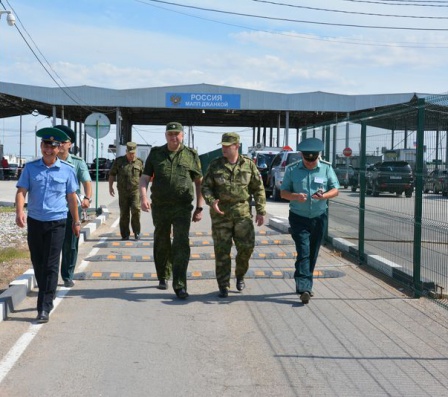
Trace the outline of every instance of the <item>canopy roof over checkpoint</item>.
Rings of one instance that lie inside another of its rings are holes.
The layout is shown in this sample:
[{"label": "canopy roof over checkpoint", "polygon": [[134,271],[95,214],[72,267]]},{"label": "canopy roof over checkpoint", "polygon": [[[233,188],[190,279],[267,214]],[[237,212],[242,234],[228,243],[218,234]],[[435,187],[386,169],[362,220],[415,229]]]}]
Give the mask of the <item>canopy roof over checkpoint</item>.
[{"label": "canopy roof over checkpoint", "polygon": [[[345,95],[322,92],[296,93],[279,93],[205,84],[129,89],[112,89],[87,86],[65,87],[43,87],[0,82],[0,118],[31,114],[37,114],[83,123],[89,114],[97,112],[106,114],[113,125],[117,123],[118,116],[123,120],[123,127],[129,129],[133,125],[163,125],[170,121],[178,121],[187,126],[234,127],[271,128],[294,128],[298,129],[348,120],[358,122],[362,119],[369,125],[391,129],[417,129],[415,114],[418,99],[432,98],[434,109],[441,109],[443,125],[446,129],[446,95],[440,101],[440,96],[414,93],[363,95]],[[371,118],[364,116],[368,114],[381,112],[384,116]]]}]

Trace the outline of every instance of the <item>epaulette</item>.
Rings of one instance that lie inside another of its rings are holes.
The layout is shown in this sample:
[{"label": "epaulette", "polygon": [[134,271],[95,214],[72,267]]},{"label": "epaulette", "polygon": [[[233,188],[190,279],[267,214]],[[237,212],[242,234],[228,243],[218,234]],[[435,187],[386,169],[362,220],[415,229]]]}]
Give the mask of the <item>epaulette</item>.
[{"label": "epaulette", "polygon": [[188,150],[193,153],[197,154],[197,152],[194,148],[190,148],[190,147],[184,145],[184,148]]},{"label": "epaulette", "polygon": [[81,157],[71,154],[71,157],[74,159],[83,161],[85,160]]},{"label": "epaulette", "polygon": [[154,151],[158,151],[162,149],[164,149],[162,148],[166,145],[162,146],[157,146],[151,147],[151,152]]},{"label": "epaulette", "polygon": [[331,167],[331,162],[327,161],[328,160],[319,159],[320,162],[326,164],[326,165],[330,165]]},{"label": "epaulette", "polygon": [[74,165],[70,163],[66,162],[68,161],[62,160],[60,158],[61,163],[65,164],[71,167],[72,168],[74,168]]}]

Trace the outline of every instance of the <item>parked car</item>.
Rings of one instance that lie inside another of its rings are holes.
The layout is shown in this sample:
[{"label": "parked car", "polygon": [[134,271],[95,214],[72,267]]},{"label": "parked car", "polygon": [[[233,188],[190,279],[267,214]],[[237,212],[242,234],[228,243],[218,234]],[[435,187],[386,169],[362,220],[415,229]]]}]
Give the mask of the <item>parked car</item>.
[{"label": "parked car", "polygon": [[9,163],[9,165],[8,170],[6,170],[4,171],[4,175],[5,179],[11,180],[15,180],[18,179],[18,173],[19,167],[17,163]]},{"label": "parked car", "polygon": [[339,184],[345,188],[348,188],[350,184],[350,181],[352,181],[355,174],[355,170],[354,170],[353,166],[345,164],[337,164],[333,166],[333,168],[338,178]]},{"label": "parked car", "polygon": [[[356,192],[356,191],[360,186],[360,169],[358,168],[354,168],[354,174],[351,179],[349,183],[352,192]],[[374,166],[370,164],[368,164],[367,163],[365,175],[367,181],[370,175],[370,174],[374,168]]]},{"label": "parked car", "polygon": [[[443,170],[437,168],[430,172],[429,174],[425,179],[423,191],[427,194],[431,190],[435,195],[444,190],[443,189],[444,180],[445,181],[448,181],[448,170],[445,169]],[[446,185],[448,182],[445,182]]]},{"label": "parked car", "polygon": [[442,191],[441,189],[442,194],[444,197],[448,197],[448,179],[447,181],[446,178],[442,184]]},{"label": "parked car", "polygon": [[268,170],[266,183],[265,188],[266,196],[268,197],[272,194],[273,199],[276,201],[281,201],[280,189],[283,179],[284,173],[286,166],[298,161],[302,159],[301,152],[297,151],[283,151],[276,154],[273,159]]},{"label": "parked car", "polygon": [[258,151],[252,153],[252,158],[254,161],[259,171],[263,181],[264,186],[266,186],[267,178],[269,167],[276,153],[275,152],[267,151]]},{"label": "parked car", "polygon": [[[98,180],[108,180],[109,176],[109,172],[111,168],[114,161],[109,159],[103,158],[98,158]],[[96,160],[95,158],[91,164],[89,164],[89,172],[92,179],[92,180],[96,180]]]},{"label": "parked car", "polygon": [[373,167],[373,168],[366,177],[366,194],[376,196],[378,196],[380,192],[386,192],[395,193],[398,197],[404,192],[406,197],[410,198],[412,195],[414,187],[413,171],[409,163],[404,161],[386,161],[377,163]]}]

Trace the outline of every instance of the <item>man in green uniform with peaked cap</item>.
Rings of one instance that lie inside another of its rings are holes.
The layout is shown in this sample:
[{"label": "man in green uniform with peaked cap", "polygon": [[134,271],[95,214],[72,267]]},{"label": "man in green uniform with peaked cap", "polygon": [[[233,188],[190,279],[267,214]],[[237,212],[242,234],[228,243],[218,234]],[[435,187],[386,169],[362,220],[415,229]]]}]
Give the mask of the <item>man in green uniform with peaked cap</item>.
[{"label": "man in green uniform with peaked cap", "polygon": [[256,216],[255,221],[259,227],[264,223],[266,200],[265,193],[261,176],[255,164],[250,158],[239,155],[240,137],[235,133],[224,133],[221,141],[223,156],[214,160],[210,164],[203,181],[202,191],[205,201],[210,207],[210,214],[212,222],[212,234],[214,242],[216,274],[219,290],[219,296],[223,298],[227,297],[230,286],[231,266],[231,256],[232,238],[237,250],[235,273],[237,290],[242,291],[245,287],[244,277],[249,267],[249,261],[255,247],[255,232],[250,207],[251,197],[253,196],[255,202]]},{"label": "man in green uniform with peaked cap", "polygon": [[120,221],[120,232],[122,240],[129,240],[130,234],[130,223],[136,240],[141,239],[140,206],[139,181],[142,174],[144,165],[143,160],[136,156],[136,152],[137,144],[133,142],[128,142],[126,146],[126,155],[116,158],[109,172],[109,191],[111,196],[115,196],[113,185],[116,176],[117,178],[117,188],[119,195]]},{"label": "man in green uniform with peaked cap", "polygon": [[304,140],[298,145],[298,149],[302,154],[302,160],[286,167],[281,189],[281,197],[290,201],[289,221],[291,234],[296,246],[297,255],[294,275],[297,291],[303,304],[308,304],[313,295],[313,274],[320,248],[328,222],[327,207],[327,200],[337,196],[339,191],[339,185],[337,177],[330,163],[319,159],[319,154],[324,148],[323,142],[316,138],[309,138]]},{"label": "man in green uniform with peaked cap", "polygon": [[[65,132],[69,139],[61,142],[58,154],[59,159],[65,161],[73,166],[77,178],[78,184],[83,186],[85,196],[80,196],[80,186],[77,191],[78,203],[78,215],[81,220],[81,210],[89,208],[92,198],[92,189],[90,176],[86,162],[81,158],[70,153],[70,148],[76,144],[76,134],[70,127],[63,125],[57,125],[56,128]],[[65,236],[62,250],[61,269],[61,276],[64,282],[64,286],[69,288],[74,286],[73,277],[78,255],[79,237],[74,235],[71,226],[73,220],[69,210],[67,216],[67,225],[65,231]]]},{"label": "man in green uniform with peaked cap", "polygon": [[[185,300],[189,295],[187,291],[187,270],[190,256],[189,233],[191,221],[196,222],[202,219],[203,202],[201,191],[202,172],[199,157],[196,151],[183,145],[183,126],[177,122],[167,123],[165,135],[167,144],[152,148],[146,161],[144,171],[140,181],[141,207],[143,211],[151,210],[154,227],[154,260],[159,282],[158,289],[166,290],[168,286],[167,281],[173,272],[173,288],[177,297]],[[148,199],[147,192],[148,184],[152,179],[150,203]],[[196,208],[192,214],[195,195],[193,184],[196,191]],[[173,239],[171,243],[171,228]]]}]

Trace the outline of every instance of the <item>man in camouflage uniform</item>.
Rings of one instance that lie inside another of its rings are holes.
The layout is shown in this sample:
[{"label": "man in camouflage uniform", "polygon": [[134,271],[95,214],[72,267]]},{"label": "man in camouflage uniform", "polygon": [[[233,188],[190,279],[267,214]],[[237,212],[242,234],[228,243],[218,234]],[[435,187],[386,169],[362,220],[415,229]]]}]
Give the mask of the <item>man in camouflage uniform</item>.
[{"label": "man in camouflage uniform", "polygon": [[[202,219],[203,201],[200,188],[201,188],[202,174],[199,157],[195,150],[183,145],[183,126],[177,122],[167,123],[165,136],[167,141],[165,145],[152,148],[146,161],[144,170],[140,182],[141,206],[143,211],[152,210],[152,215],[154,227],[154,258],[159,284],[158,289],[168,289],[167,281],[173,272],[173,288],[178,299],[186,299],[189,295],[187,291],[187,271],[190,255],[189,234],[191,221],[196,222]],[[152,178],[150,203],[147,196],[147,187]],[[196,207],[192,215],[194,195],[193,183],[195,185],[196,195]],[[173,240],[171,243],[171,227],[173,234]]]},{"label": "man in camouflage uniform", "polygon": [[[70,153],[70,149],[76,142],[76,134],[69,126],[60,125],[53,127],[62,130],[68,136],[69,140],[60,142],[58,155],[59,159],[65,161],[73,166],[77,179],[79,185],[83,185],[85,195],[81,197],[79,187],[77,191],[77,197],[79,198],[78,207],[78,211],[79,219],[81,219],[81,210],[89,208],[92,198],[92,189],[90,176],[86,162],[81,158]],[[65,232],[65,236],[62,249],[61,272],[61,276],[64,282],[64,286],[69,288],[74,286],[73,278],[77,260],[78,254],[79,238],[73,234],[72,225],[73,220],[70,211],[67,212],[67,220]]]},{"label": "man in camouflage uniform", "polygon": [[144,164],[142,160],[136,156],[136,152],[137,144],[133,142],[127,142],[126,155],[116,158],[109,172],[109,193],[114,197],[115,193],[113,186],[116,175],[117,179],[117,187],[119,195],[120,221],[120,233],[123,240],[129,240],[130,232],[129,223],[131,223],[132,229],[136,240],[139,240],[141,236],[140,209],[139,181],[142,174]]},{"label": "man in camouflage uniform", "polygon": [[224,298],[228,296],[230,286],[231,260],[230,256],[233,238],[237,250],[235,274],[236,280],[236,288],[241,292],[245,287],[244,277],[249,267],[249,261],[255,247],[255,232],[250,209],[251,196],[255,199],[256,216],[255,221],[259,227],[264,223],[266,200],[265,193],[261,177],[257,168],[253,161],[247,157],[239,155],[240,137],[235,133],[225,133],[222,137],[222,147],[223,157],[213,160],[210,164],[203,181],[202,192],[206,203],[211,207],[210,212],[212,223],[212,233],[214,244],[216,267],[216,274],[219,290],[219,296]]}]

